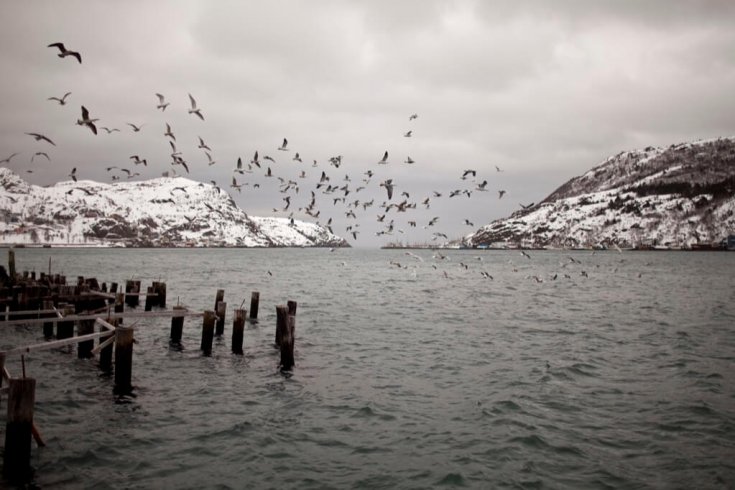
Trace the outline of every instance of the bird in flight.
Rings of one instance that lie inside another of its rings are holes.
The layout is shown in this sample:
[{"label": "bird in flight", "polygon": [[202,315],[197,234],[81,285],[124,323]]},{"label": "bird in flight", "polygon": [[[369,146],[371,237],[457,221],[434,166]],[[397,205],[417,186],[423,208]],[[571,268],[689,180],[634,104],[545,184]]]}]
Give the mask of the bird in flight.
[{"label": "bird in flight", "polygon": [[173,133],[172,132],[170,125],[167,123],[166,124],[166,131],[163,136],[167,136],[171,138],[172,140],[176,141],[176,139]]},{"label": "bird in flight", "polygon": [[412,114],[409,118],[409,121],[413,120],[418,118],[418,115],[416,113]]},{"label": "bird in flight", "polygon": [[101,127],[101,129],[105,130],[108,134],[111,134],[113,132],[119,132],[120,130],[116,128]]},{"label": "bird in flight", "polygon": [[502,199],[502,198],[506,192],[505,190],[500,190],[498,191],[499,197],[497,198],[501,199]]},{"label": "bird in flight", "polygon": [[83,106],[81,106],[82,118],[77,120],[77,125],[87,126],[96,136],[97,133],[97,129],[94,123],[97,119],[90,119],[88,110]]},{"label": "bird in flight", "polygon": [[282,143],[278,150],[284,151],[288,151],[287,144],[288,146],[288,140],[285,138],[284,138]]},{"label": "bird in flight", "polygon": [[63,58],[67,56],[72,56],[76,58],[81,65],[82,62],[80,53],[66,49],[63,43],[58,42],[47,45],[47,47],[54,47],[58,48],[60,52],[57,57]]},{"label": "bird in flight", "polygon": [[519,203],[522,209],[526,210],[527,209],[531,208],[534,204],[534,202],[531,203],[527,205],[520,203]]},{"label": "bird in flight", "polygon": [[204,118],[201,112],[201,109],[197,108],[197,105],[195,99],[190,95],[192,94],[188,94],[190,99],[191,107],[188,111],[189,114],[194,114],[198,116],[204,122]]},{"label": "bird in flight", "polygon": [[69,175],[75,183],[76,181],[77,183],[76,171],[76,167],[74,167]]},{"label": "bird in flight", "polygon": [[380,186],[385,187],[387,192],[388,198],[388,200],[392,199],[394,184],[392,183],[392,179],[388,179],[383,182],[380,183]]},{"label": "bird in flight", "polygon": [[65,105],[66,103],[66,99],[70,94],[71,96],[71,92],[67,92],[61,98],[52,96],[53,97],[50,97],[46,100],[53,100],[57,101],[60,105]]},{"label": "bird in flight", "polygon": [[415,163],[415,161],[409,156],[408,156],[404,163],[411,164]]},{"label": "bird in flight", "polygon": [[56,146],[54,142],[50,139],[44,135],[37,133],[32,133],[26,132],[25,134],[32,136],[37,141],[46,141],[54,146]]},{"label": "bird in flight", "polygon": [[131,123],[127,123],[125,124],[130,125],[134,132],[139,132],[141,129],[143,125],[144,124],[138,125],[140,126]]},{"label": "bird in flight", "polygon": [[0,160],[0,164],[4,163],[8,163],[9,164],[12,158],[18,155],[20,153],[15,152],[8,157],[2,160]]},{"label": "bird in flight", "polygon": [[502,172],[502,170],[496,165],[495,164],[495,168],[497,172]]},{"label": "bird in flight", "polygon": [[484,180],[482,183],[478,184],[478,185],[476,188],[477,191],[487,191],[486,187],[488,182],[486,181],[488,180]]},{"label": "bird in flight", "polygon": [[476,170],[468,169],[464,171],[462,176],[462,180],[466,180],[467,176],[471,174],[474,177],[476,177]]},{"label": "bird in flight", "polygon": [[412,135],[412,130],[410,130],[403,134],[405,135],[402,136],[407,137],[411,137]]},{"label": "bird in flight", "polygon": [[143,166],[147,166],[147,160],[145,159],[139,159],[141,158],[137,155],[133,155],[129,157],[129,158],[133,160],[135,165],[141,164],[141,163],[145,165]]},{"label": "bird in flight", "polygon": [[159,93],[155,93],[156,97],[159,99],[159,103],[156,107],[157,109],[161,109],[163,113],[163,111],[171,104],[165,101],[165,99],[163,95]]},{"label": "bird in flight", "polygon": [[379,164],[387,164],[388,162],[388,151],[386,150],[382,158],[378,163]]},{"label": "bird in flight", "polygon": [[49,162],[50,160],[50,158],[48,154],[44,152],[40,152],[40,151],[34,154],[31,159],[31,163],[33,162],[35,157],[38,156],[45,156]]},{"label": "bird in flight", "polygon": [[211,148],[206,145],[201,137],[198,137],[199,141],[199,143],[198,148],[205,149],[211,152],[212,151]]}]

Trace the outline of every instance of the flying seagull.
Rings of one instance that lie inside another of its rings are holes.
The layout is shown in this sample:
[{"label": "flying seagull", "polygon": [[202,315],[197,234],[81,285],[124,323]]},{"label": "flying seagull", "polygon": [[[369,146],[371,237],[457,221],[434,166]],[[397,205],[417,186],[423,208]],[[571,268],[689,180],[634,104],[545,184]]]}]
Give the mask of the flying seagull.
[{"label": "flying seagull", "polygon": [[93,123],[99,119],[90,119],[88,111],[84,106],[81,106],[82,118],[77,120],[77,125],[87,126],[96,136],[97,133],[97,128]]},{"label": "flying seagull", "polygon": [[500,190],[498,191],[499,197],[497,198],[501,199],[502,199],[502,198],[506,192],[505,190]]},{"label": "flying seagull", "polygon": [[82,63],[81,56],[78,52],[72,51],[66,49],[63,43],[58,42],[47,45],[47,47],[54,47],[58,48],[60,52],[57,57],[63,58],[67,56],[72,56],[76,58],[80,64]]},{"label": "flying seagull", "polygon": [[282,143],[278,150],[284,151],[288,151],[287,144],[288,146],[288,140],[285,138],[284,138]]},{"label": "flying seagull", "polygon": [[15,152],[8,157],[2,160],[0,160],[0,164],[4,163],[8,163],[9,164],[12,158],[19,154],[20,153]]},{"label": "flying seagull", "polygon": [[164,134],[164,136],[168,136],[169,137],[173,140],[175,141],[176,139],[173,133],[172,132],[170,125],[167,123],[166,124],[166,131]]},{"label": "flying seagull", "polygon": [[30,133],[26,132],[25,134],[29,135],[35,138],[36,141],[42,141],[40,140],[46,141],[54,146],[56,146],[54,142],[50,139],[44,135],[37,133]]},{"label": "flying seagull", "polygon": [[141,129],[143,125],[144,124],[142,124],[138,126],[134,124],[130,123],[125,123],[128,125],[132,128],[134,132],[139,132]]},{"label": "flying seagull", "polygon": [[46,100],[53,100],[57,101],[60,105],[65,105],[66,103],[66,98],[72,93],[70,92],[66,92],[63,97],[60,98],[56,97],[50,97]]},{"label": "flying seagull", "polygon": [[388,200],[390,200],[391,199],[393,194],[394,184],[392,183],[392,179],[388,179],[385,181],[380,183],[380,186],[385,187],[387,191],[388,196]]},{"label": "flying seagull", "polygon": [[409,121],[413,120],[418,118],[418,115],[416,113],[412,114],[409,118]]},{"label": "flying seagull", "polygon": [[133,155],[129,157],[129,158],[133,160],[135,165],[141,164],[141,163],[145,165],[143,166],[147,166],[147,160],[145,159],[139,159],[141,158],[137,155]]},{"label": "flying seagull", "polygon": [[108,134],[111,134],[113,132],[119,132],[120,130],[116,128],[101,127],[101,129],[105,130]]},{"label": "flying seagull", "polygon": [[159,104],[155,108],[160,109],[163,111],[161,112],[165,111],[166,107],[170,105],[171,104],[167,102],[166,103],[163,95],[159,93],[155,93],[156,96],[159,100]]},{"label": "flying seagull", "polygon": [[411,164],[415,163],[415,161],[409,156],[408,156],[404,163]]},{"label": "flying seagull", "polygon": [[48,154],[44,152],[40,152],[40,151],[34,154],[31,159],[31,162],[33,162],[35,157],[38,156],[45,156],[49,162],[50,160],[50,158]]},{"label": "flying seagull", "polygon": [[77,183],[76,171],[76,167],[74,167],[69,175],[75,183],[76,181]]},{"label": "flying seagull", "polygon": [[204,118],[201,112],[201,109],[198,109],[196,103],[195,99],[190,95],[192,94],[188,94],[190,99],[191,107],[188,111],[189,114],[194,114],[198,116],[204,122]]},{"label": "flying seagull", "polygon": [[412,135],[412,130],[410,130],[403,134],[405,135],[402,136],[407,137],[411,137]]},{"label": "flying seagull", "polygon": [[378,163],[379,164],[387,164],[388,162],[387,160],[389,155],[387,150],[386,150],[382,158]]},{"label": "flying seagull", "polygon": [[210,147],[207,146],[201,137],[198,137],[199,141],[198,149],[199,148],[209,150],[210,152],[212,151]]},{"label": "flying seagull", "polygon": [[462,180],[466,180],[467,176],[470,174],[474,177],[476,177],[476,170],[469,169],[464,171],[462,176]]}]

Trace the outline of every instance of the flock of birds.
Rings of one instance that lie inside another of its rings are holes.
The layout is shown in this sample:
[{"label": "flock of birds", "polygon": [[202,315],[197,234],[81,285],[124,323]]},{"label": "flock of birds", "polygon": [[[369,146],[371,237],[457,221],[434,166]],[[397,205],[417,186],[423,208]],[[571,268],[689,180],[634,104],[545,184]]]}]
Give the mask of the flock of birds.
[{"label": "flock of birds", "polygon": [[[294,223],[295,213],[305,214],[334,234],[333,218],[325,215],[336,213],[344,214],[345,232],[356,240],[361,232],[358,216],[372,213],[368,210],[373,207],[378,237],[405,233],[407,229],[420,227],[431,232],[431,241],[440,244],[451,238],[439,229],[439,216],[434,216],[424,222],[414,219],[399,220],[399,215],[420,208],[429,210],[433,204],[441,199],[469,198],[489,191],[487,179],[479,180],[477,169],[463,169],[456,177],[464,185],[448,190],[435,190],[428,195],[414,196],[394,178],[379,178],[383,168],[393,162],[388,150],[362,173],[340,176],[344,156],[332,155],[324,166],[313,158],[310,166],[298,151],[292,150],[286,137],[276,149],[281,161],[283,155],[293,155],[289,160],[297,165],[293,175],[294,167],[279,168],[275,157],[255,151],[250,159],[236,158],[228,187],[239,192],[247,185],[254,191],[267,181],[278,181],[277,187],[283,204],[273,208],[273,213],[286,215]],[[165,177],[173,177],[189,173],[193,162],[184,158],[171,124],[165,121],[165,130],[161,134],[170,149],[170,167],[161,173]],[[113,181],[138,177],[140,173],[134,170],[139,166],[147,167],[150,161],[138,153],[129,156],[131,168],[113,165],[106,167]],[[99,121],[87,107],[82,106],[76,124],[87,129],[95,136],[102,130],[109,135],[123,130],[118,128],[99,125]],[[199,136],[196,149],[203,151],[207,166],[218,164],[211,147]],[[57,42],[47,46],[58,49],[60,58],[71,57],[81,64],[83,59],[79,52],[67,49],[63,43]],[[205,122],[205,113],[190,93],[188,115]],[[155,109],[164,115],[171,104],[162,93],[155,93]],[[25,132],[37,142],[50,147],[57,145],[50,137],[39,132]],[[71,91],[59,96],[52,96],[47,99],[63,107],[70,103]],[[51,157],[45,149],[32,153],[31,162],[42,157],[50,163]],[[138,133],[145,129],[145,124],[126,122],[132,133]],[[1,160],[0,164],[7,164],[20,154],[16,152]],[[333,206],[327,211],[317,203],[327,199]],[[408,117],[408,125],[414,125],[419,116],[416,112]],[[408,166],[418,163],[408,155],[401,163]],[[75,166],[68,175],[75,183],[79,177]],[[404,139],[414,138],[414,128],[403,132]],[[469,218],[462,218],[460,222],[467,227],[476,226]],[[375,202],[380,188],[384,189],[385,200]],[[497,189],[497,199],[501,199],[507,194],[505,189]],[[210,180],[219,192],[224,192],[215,180]],[[298,196],[304,196],[301,206],[296,204]],[[311,186],[307,180],[307,173],[313,177]],[[495,165],[495,172],[499,175],[503,170]],[[362,198],[371,189],[370,199]],[[306,186],[307,192],[300,193]],[[379,187],[373,187],[376,180]],[[532,204],[522,206],[529,208]]]}]

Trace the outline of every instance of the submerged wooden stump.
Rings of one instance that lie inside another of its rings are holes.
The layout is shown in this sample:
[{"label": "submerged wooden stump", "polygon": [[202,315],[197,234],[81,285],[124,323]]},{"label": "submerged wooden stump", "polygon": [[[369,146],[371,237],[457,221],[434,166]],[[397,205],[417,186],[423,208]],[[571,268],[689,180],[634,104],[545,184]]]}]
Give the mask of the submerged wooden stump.
[{"label": "submerged wooden stump", "polygon": [[[46,339],[51,339],[54,335],[54,321],[50,321],[43,324],[43,334]],[[53,310],[53,300],[44,300],[42,306],[42,310]],[[52,312],[45,315],[50,318],[56,318],[57,314]]]},{"label": "submerged wooden stump", "polygon": [[236,309],[234,312],[234,318],[232,336],[232,352],[236,354],[243,354],[244,327],[245,323],[245,318],[247,311],[243,309]]},{"label": "submerged wooden stump", "polygon": [[224,289],[218,289],[216,293],[215,303],[214,307],[214,311],[216,312],[218,303],[224,300],[224,293],[225,293]]},{"label": "submerged wooden stump", "polygon": [[153,286],[149,286],[147,289],[147,294],[146,292],[144,307],[144,311],[151,311],[155,303],[154,288]]},{"label": "submerged wooden stump", "polygon": [[[94,347],[94,339],[89,340],[78,342],[78,359],[88,359],[93,357],[92,350]],[[79,335],[84,335],[94,333],[94,328],[95,320],[80,320],[78,324],[77,333]]]},{"label": "submerged wooden stump", "polygon": [[[74,333],[74,321],[61,321],[61,320],[57,322],[57,339],[64,339],[73,337]],[[74,314],[74,308],[71,306],[66,306],[63,310],[63,317],[69,316]]]},{"label": "submerged wooden stump", "polygon": [[8,411],[6,427],[3,472],[6,478],[14,482],[24,481],[30,477],[31,473],[30,459],[31,455],[31,441],[33,429],[33,413],[34,409],[36,380],[32,378],[18,378],[9,380]]},{"label": "submerged wooden stump", "polygon": [[276,347],[280,347],[284,333],[287,327],[288,317],[288,309],[286,305],[276,305],[276,323],[275,340],[274,342]]},{"label": "submerged wooden stump", "polygon": [[280,345],[281,360],[280,364],[282,370],[291,370],[295,364],[294,355],[294,351],[295,317],[292,315],[287,315],[287,324],[283,332]]}]

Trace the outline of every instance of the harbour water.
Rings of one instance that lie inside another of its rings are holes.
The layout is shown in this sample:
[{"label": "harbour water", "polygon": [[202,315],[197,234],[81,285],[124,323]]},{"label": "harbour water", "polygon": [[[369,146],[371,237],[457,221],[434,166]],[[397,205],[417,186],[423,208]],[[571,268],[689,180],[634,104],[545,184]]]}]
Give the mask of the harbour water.
[{"label": "harbour water", "polygon": [[[34,352],[26,358],[26,372],[38,380],[35,419],[48,445],[33,451],[34,483],[43,488],[417,488],[734,488],[735,476],[735,253],[530,251],[530,260],[516,251],[427,251],[328,249],[20,249],[15,252],[19,270],[50,270],[122,283],[129,278],[166,281],[169,307],[179,301],[195,310],[213,309],[216,289],[223,288],[228,307],[227,329],[209,358],[199,354],[201,319],[185,319],[183,351],[168,348],[169,320],[140,320],[136,326],[132,397],[115,398],[110,377],[101,376],[95,361],[82,361],[64,349]],[[280,374],[274,342],[276,304],[297,300],[296,367],[290,375]],[[248,305],[252,290],[260,291],[260,322],[245,326],[245,356],[232,355],[229,349],[232,308]],[[25,326],[0,331],[1,349],[42,341],[41,328]],[[19,358],[8,359],[10,372],[19,373]]]}]

